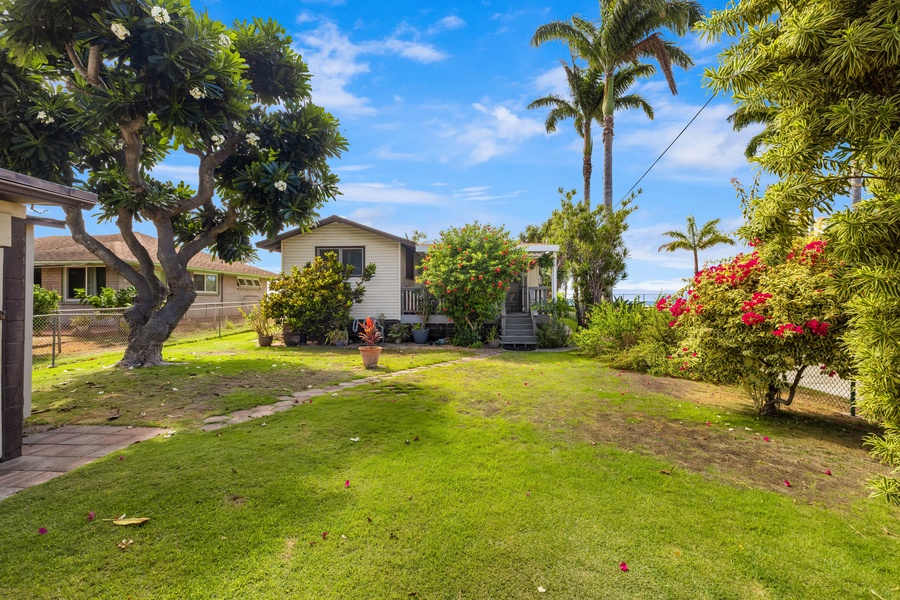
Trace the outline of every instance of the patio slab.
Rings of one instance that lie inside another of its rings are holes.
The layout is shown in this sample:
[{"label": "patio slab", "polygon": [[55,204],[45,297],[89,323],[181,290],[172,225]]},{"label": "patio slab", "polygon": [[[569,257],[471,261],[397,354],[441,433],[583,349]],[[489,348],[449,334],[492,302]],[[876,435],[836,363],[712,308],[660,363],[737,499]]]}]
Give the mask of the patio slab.
[{"label": "patio slab", "polygon": [[23,453],[20,457],[0,463],[0,500],[29,487],[43,483],[64,473],[133,444],[165,433],[165,429],[135,427],[99,426],[65,426],[53,429],[34,427],[27,430],[23,443]]}]

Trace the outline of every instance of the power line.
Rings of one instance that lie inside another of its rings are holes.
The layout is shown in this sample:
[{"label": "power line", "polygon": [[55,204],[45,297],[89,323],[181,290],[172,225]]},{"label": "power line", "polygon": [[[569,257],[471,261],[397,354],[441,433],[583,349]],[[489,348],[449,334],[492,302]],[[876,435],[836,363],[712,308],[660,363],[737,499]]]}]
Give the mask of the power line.
[{"label": "power line", "polygon": [[698,111],[666,148],[657,158],[620,200],[620,203],[626,198],[661,159],[707,106],[715,96],[711,96],[703,106]]}]

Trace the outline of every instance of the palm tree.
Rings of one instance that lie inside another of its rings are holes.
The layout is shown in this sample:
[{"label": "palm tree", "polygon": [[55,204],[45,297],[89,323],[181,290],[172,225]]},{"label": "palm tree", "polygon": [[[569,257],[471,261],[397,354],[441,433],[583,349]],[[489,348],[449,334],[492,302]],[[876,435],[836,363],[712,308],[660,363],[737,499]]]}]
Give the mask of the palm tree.
[{"label": "palm tree", "polygon": [[[566,77],[569,90],[569,99],[553,94],[539,98],[528,105],[528,109],[551,108],[545,121],[545,128],[548,133],[555,133],[559,120],[573,119],[576,132],[584,140],[583,152],[584,203],[590,210],[590,200],[593,142],[591,132],[593,121],[602,121],[602,108],[605,86],[601,72],[593,68],[580,68],[573,59],[572,64],[561,61]],[[652,65],[635,63],[621,69],[615,83],[615,105],[617,109],[641,108],[652,121],[654,115],[653,110],[643,97],[636,94],[624,94],[637,78],[652,76],[656,70]]]},{"label": "palm tree", "polygon": [[605,85],[602,109],[604,155],[604,204],[612,211],[612,144],[614,132],[615,80],[623,68],[643,57],[653,59],[657,62],[667,81],[672,94],[678,94],[671,68],[673,64],[685,69],[694,65],[691,57],[673,42],[663,39],[659,30],[666,29],[679,36],[685,35],[702,16],[702,10],[698,2],[691,0],[599,0],[600,20],[596,24],[576,15],[568,22],[559,21],[540,26],[530,41],[534,47],[552,40],[562,41],[568,45],[572,55],[586,60],[589,67],[601,71]]},{"label": "palm tree", "polygon": [[673,252],[677,250],[692,250],[694,259],[694,268],[695,276],[699,271],[698,252],[722,244],[734,245],[734,240],[726,235],[718,229],[719,219],[715,219],[705,223],[698,231],[694,217],[691,215],[687,217],[687,228],[686,232],[674,230],[665,232],[661,235],[671,238],[673,241],[659,247],[658,251]]}]

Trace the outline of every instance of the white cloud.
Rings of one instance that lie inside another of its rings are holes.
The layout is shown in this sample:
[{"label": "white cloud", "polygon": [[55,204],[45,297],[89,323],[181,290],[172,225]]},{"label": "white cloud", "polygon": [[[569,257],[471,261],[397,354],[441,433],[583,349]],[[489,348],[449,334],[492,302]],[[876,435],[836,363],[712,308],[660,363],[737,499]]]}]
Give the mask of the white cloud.
[{"label": "white cloud", "polygon": [[668,279],[654,279],[634,282],[626,280],[620,282],[614,286],[614,294],[624,293],[627,294],[643,294],[654,295],[662,292],[671,294],[681,288],[685,285],[685,280],[678,278],[670,278]]},{"label": "white cloud", "polygon": [[543,94],[554,94],[564,98],[570,98],[570,93],[564,67],[559,66],[540,74],[533,79],[533,87]]},{"label": "white cloud", "polygon": [[198,166],[168,164],[164,162],[155,166],[151,171],[152,176],[163,181],[170,181],[176,183],[182,180],[189,185],[197,186],[199,181],[198,174]]},{"label": "white cloud", "polygon": [[412,153],[396,152],[386,146],[381,146],[375,149],[375,157],[381,160],[401,160],[405,161],[414,160],[422,160],[419,155]]},{"label": "white cloud", "polygon": [[[657,249],[664,244],[668,243],[671,239],[662,235],[666,231],[684,229],[685,223],[671,223],[663,222],[649,226],[629,229],[624,235],[625,244],[629,252],[629,263],[638,261],[652,264],[658,267],[676,269],[685,272],[685,277],[693,273],[693,254],[689,251],[661,252]],[[732,256],[742,251],[740,246],[719,245],[713,248],[700,252],[698,256],[700,265],[707,261],[713,260],[718,261],[726,257]],[[740,219],[727,219],[724,223],[720,224],[720,228],[727,233],[730,226],[740,223]]]},{"label": "white cloud", "polygon": [[342,115],[356,116],[376,114],[368,98],[356,95],[346,89],[354,79],[370,70],[369,64],[361,59],[367,55],[394,55],[425,64],[444,60],[450,56],[430,44],[400,39],[396,33],[387,38],[355,43],[332,22],[324,22],[315,29],[297,34],[297,47],[313,74],[313,97],[316,102]]},{"label": "white cloud", "polygon": [[339,172],[355,172],[367,170],[373,168],[373,165],[363,164],[356,165],[341,165],[337,166],[332,170]]},{"label": "white cloud", "polygon": [[375,226],[372,224],[388,216],[389,211],[382,208],[359,208],[348,214],[346,218],[359,223],[370,226]]},{"label": "white cloud", "polygon": [[341,196],[340,200],[350,202],[382,204],[422,205],[436,205],[442,203],[443,197],[432,192],[407,188],[398,183],[368,182],[370,183],[344,183],[340,185]]},{"label": "white cloud", "polygon": [[427,33],[432,35],[444,31],[450,31],[459,29],[466,26],[466,22],[462,19],[454,15],[450,15],[439,20],[427,30]]},{"label": "white cloud", "polygon": [[467,126],[456,136],[456,140],[468,149],[468,162],[475,164],[484,162],[496,156],[514,151],[523,142],[530,138],[545,133],[543,123],[539,120],[520,117],[504,106],[496,105],[490,108],[479,103],[473,103],[472,107],[483,116]]}]

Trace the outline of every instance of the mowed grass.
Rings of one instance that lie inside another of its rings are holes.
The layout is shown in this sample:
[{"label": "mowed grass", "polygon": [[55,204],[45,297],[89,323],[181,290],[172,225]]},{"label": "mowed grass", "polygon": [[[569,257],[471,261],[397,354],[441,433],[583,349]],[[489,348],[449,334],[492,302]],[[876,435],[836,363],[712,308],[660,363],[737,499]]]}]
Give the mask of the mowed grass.
[{"label": "mowed grass", "polygon": [[[570,354],[507,353],[502,356],[420,372],[318,398],[285,413],[208,434],[196,431],[146,442],[3,501],[0,509],[0,598],[900,598],[898,512],[863,497],[862,476],[876,467],[858,446],[862,431],[849,421],[799,413],[759,422],[729,389],[617,373]],[[152,518],[141,527],[123,528],[99,519],[125,514]],[[115,547],[124,537],[134,542],[124,550]],[[792,488],[780,482],[789,468]],[[819,470],[831,463],[832,477]]]},{"label": "mowed grass", "polygon": [[278,398],[306,389],[322,387],[369,376],[458,359],[474,353],[465,350],[428,347],[385,345],[377,370],[364,370],[357,348],[321,346],[259,348],[254,333],[241,333],[222,338],[166,347],[163,357],[173,365],[151,369],[122,370],[113,366],[121,357],[121,352],[53,367],[38,367],[33,372],[33,415],[27,422],[32,425],[105,424],[185,428],[198,426],[205,417],[276,402]]}]

